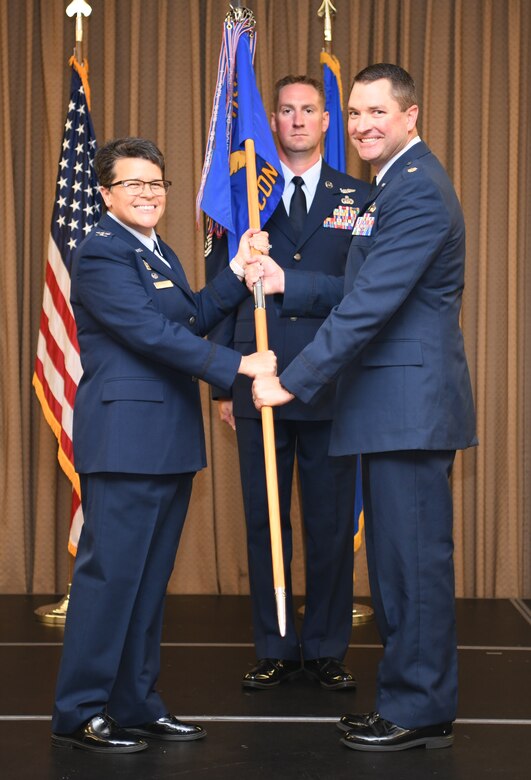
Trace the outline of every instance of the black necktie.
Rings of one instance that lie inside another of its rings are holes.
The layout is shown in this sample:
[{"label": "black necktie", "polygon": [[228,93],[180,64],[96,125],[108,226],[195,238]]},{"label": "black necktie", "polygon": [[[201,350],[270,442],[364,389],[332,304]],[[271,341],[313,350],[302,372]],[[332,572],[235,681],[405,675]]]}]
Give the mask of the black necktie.
[{"label": "black necktie", "polygon": [[369,199],[374,197],[376,193],[377,189],[377,178],[378,177],[374,176],[371,182],[371,186],[369,194]]},{"label": "black necktie", "polygon": [[303,227],[307,212],[306,199],[302,186],[304,182],[303,178],[299,176],[293,176],[292,181],[295,186],[294,192],[290,203],[289,216],[295,234],[297,238],[300,236]]}]

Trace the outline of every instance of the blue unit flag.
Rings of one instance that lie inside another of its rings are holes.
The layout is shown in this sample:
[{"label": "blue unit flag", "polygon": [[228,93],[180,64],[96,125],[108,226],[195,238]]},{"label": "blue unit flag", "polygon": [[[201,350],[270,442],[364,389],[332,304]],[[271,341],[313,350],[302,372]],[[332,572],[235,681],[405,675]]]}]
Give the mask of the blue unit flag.
[{"label": "blue unit flag", "polygon": [[[323,67],[323,80],[325,92],[325,108],[329,113],[329,126],[325,137],[324,158],[327,163],[342,172],[346,172],[346,162],[344,128],[342,109],[342,87],[339,61],[337,57],[327,52],[321,52],[320,61]],[[357,551],[361,547],[364,522],[361,465],[361,456],[358,455],[356,461],[356,484],[354,514],[354,550]]]},{"label": "blue unit flag", "polygon": [[284,183],[279,158],[255,79],[253,63],[256,40],[253,21],[243,18],[236,22],[225,22],[212,115],[200,188],[197,198],[197,217],[202,209],[207,216],[207,234],[228,232],[229,257],[235,257],[240,236],[249,226],[249,216],[246,177],[245,141],[252,138],[255,147],[258,200],[261,227],[265,224],[278,204],[283,192]]},{"label": "blue unit flag", "polygon": [[346,172],[346,164],[344,128],[342,110],[342,91],[340,67],[339,60],[333,55],[326,52],[321,52],[320,62],[323,66],[323,80],[325,92],[325,107],[329,114],[329,126],[325,138],[324,158],[327,163],[338,170]]}]

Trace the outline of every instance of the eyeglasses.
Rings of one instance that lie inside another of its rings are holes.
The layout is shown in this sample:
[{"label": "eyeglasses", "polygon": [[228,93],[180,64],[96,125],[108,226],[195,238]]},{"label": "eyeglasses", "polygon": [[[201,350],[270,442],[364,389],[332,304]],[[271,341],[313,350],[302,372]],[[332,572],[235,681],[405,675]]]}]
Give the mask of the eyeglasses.
[{"label": "eyeglasses", "polygon": [[143,194],[145,186],[149,186],[152,195],[159,196],[166,194],[173,182],[166,180],[155,180],[147,182],[135,179],[128,179],[114,182],[106,187],[109,189],[114,186],[121,185],[127,193],[132,196],[137,196]]}]

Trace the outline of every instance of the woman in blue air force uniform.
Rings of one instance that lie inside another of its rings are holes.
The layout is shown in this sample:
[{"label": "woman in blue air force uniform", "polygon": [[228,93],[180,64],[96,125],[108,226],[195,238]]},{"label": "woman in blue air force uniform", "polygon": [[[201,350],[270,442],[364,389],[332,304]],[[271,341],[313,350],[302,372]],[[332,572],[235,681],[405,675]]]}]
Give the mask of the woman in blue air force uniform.
[{"label": "woman in blue air force uniform", "polygon": [[267,249],[267,234],[248,231],[243,237],[236,257],[225,271],[198,293],[192,292],[176,254],[155,234],[155,227],[164,212],[169,182],[164,180],[164,159],[154,143],[133,137],[109,142],[96,153],[95,166],[108,212],[76,251],[72,271],[71,300],[75,316],[83,371],[75,402],[73,433],[75,464],[81,481],[84,522],[76,559],[52,727],[54,744],[107,752],[133,752],[148,747],[144,738],[189,740],[205,736],[203,728],[175,719],[155,689],[160,667],[160,642],[164,598],[190,498],[194,473],[206,465],[198,379],[230,387],[238,373],[275,372],[275,357],[269,352],[246,356],[201,338],[249,294],[241,279],[252,248]]}]

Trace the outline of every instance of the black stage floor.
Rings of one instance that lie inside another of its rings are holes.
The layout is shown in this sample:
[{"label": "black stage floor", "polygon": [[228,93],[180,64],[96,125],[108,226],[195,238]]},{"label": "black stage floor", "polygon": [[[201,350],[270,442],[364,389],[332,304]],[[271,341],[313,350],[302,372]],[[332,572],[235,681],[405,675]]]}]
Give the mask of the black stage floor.
[{"label": "black stage floor", "polygon": [[152,743],[146,752],[122,756],[100,756],[77,750],[51,748],[50,719],[55,678],[61,652],[62,628],[37,623],[33,609],[58,600],[58,596],[0,596],[0,779],[7,780],[164,780],[179,778],[218,780],[329,780],[379,778],[383,780],[486,780],[497,778],[520,780],[531,778],[531,600],[458,600],[457,607],[460,670],[460,701],[453,748],[444,750],[412,750],[391,754],[361,753],[342,746],[334,723],[341,713],[373,710],[376,669],[381,650],[374,622],[354,627],[346,661],[358,680],[358,691],[328,692],[304,677],[269,691],[244,692],[240,685],[241,676],[254,662],[248,596],[170,596],[167,600],[162,653],[161,693],[172,711],[184,719],[199,722],[209,730],[207,740],[188,743]]}]

